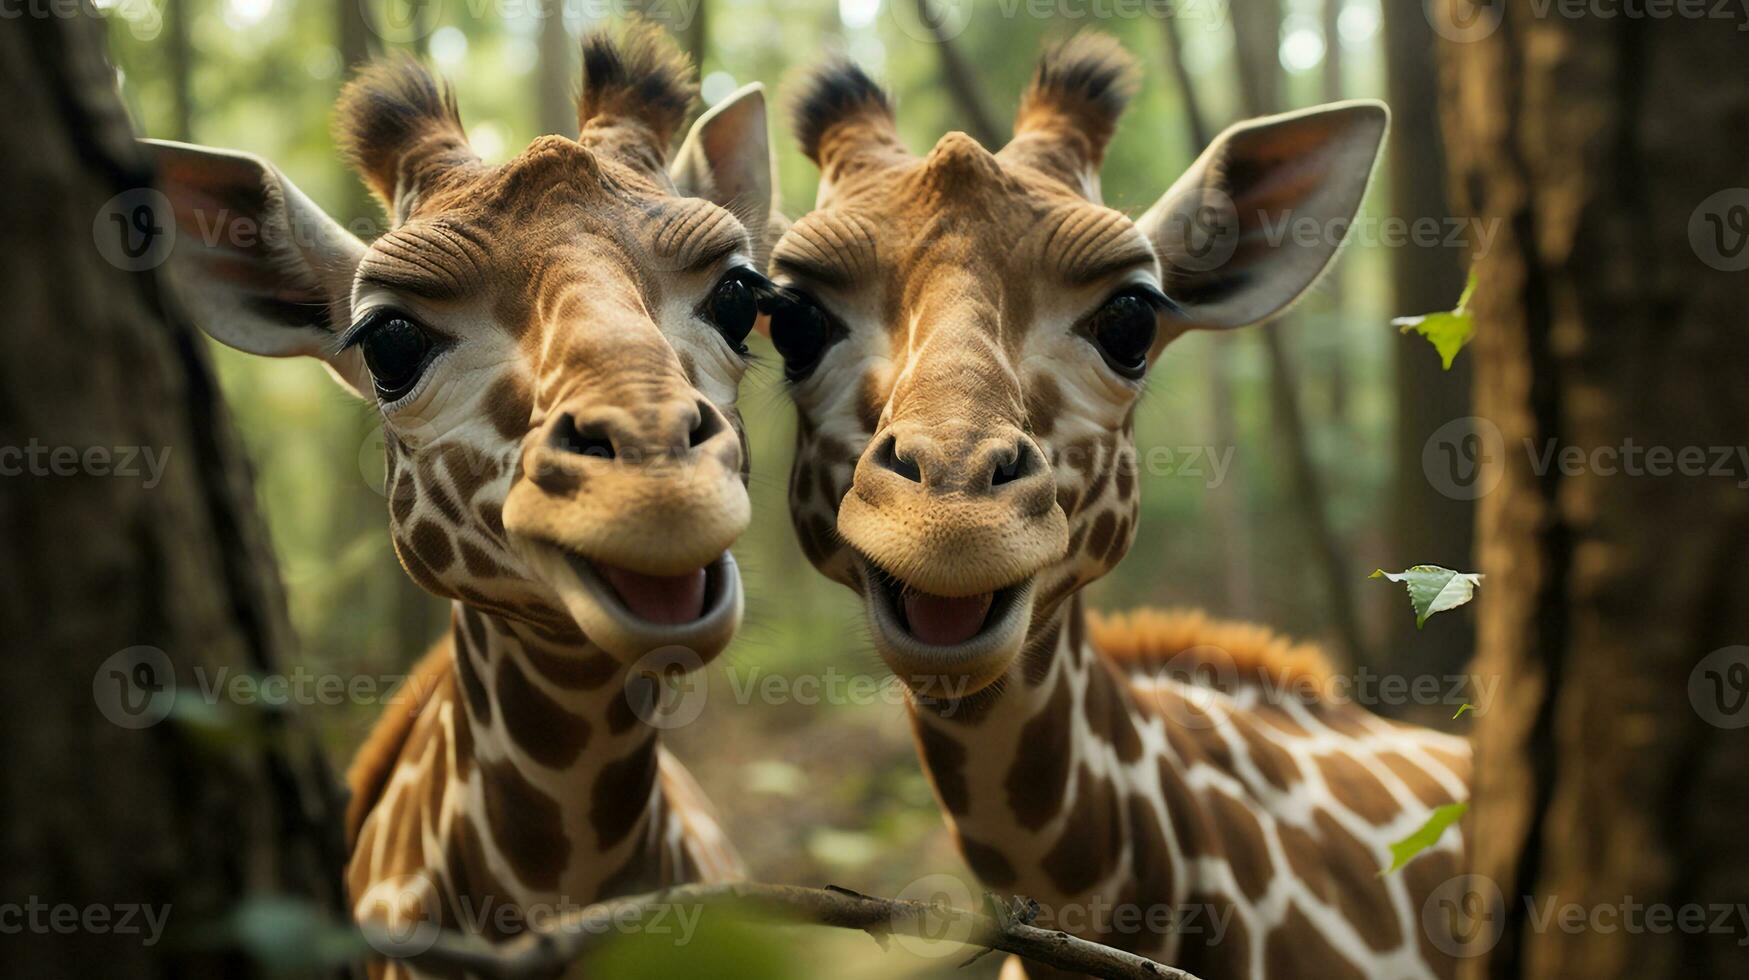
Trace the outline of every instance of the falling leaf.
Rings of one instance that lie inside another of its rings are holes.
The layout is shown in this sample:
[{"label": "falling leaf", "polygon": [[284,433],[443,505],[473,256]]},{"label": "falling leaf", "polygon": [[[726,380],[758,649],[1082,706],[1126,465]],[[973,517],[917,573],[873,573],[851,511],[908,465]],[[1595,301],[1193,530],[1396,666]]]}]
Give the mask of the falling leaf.
[{"label": "falling leaf", "polygon": [[1393,860],[1391,865],[1379,873],[1380,877],[1400,869],[1417,855],[1435,844],[1446,830],[1462,818],[1467,811],[1469,803],[1465,801],[1438,806],[1422,826],[1405,838],[1389,845]]},{"label": "falling leaf", "polygon": [[1475,573],[1464,573],[1434,565],[1416,565],[1402,572],[1392,573],[1377,568],[1370,578],[1383,578],[1406,585],[1419,629],[1432,614],[1456,608],[1470,601],[1483,576]]},{"label": "falling leaf", "polygon": [[1458,352],[1469,342],[1474,332],[1474,320],[1468,306],[1478,283],[1473,271],[1455,309],[1418,316],[1394,318],[1391,323],[1403,333],[1416,332],[1427,338],[1433,345],[1441,358],[1445,371],[1450,369]]}]

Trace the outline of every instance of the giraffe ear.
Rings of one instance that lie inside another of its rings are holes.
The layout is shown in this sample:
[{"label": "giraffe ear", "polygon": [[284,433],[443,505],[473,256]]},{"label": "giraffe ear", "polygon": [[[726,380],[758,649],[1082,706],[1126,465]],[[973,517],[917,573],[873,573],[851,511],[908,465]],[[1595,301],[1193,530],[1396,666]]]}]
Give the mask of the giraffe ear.
[{"label": "giraffe ear", "polygon": [[165,141],[141,140],[157,168],[157,188],[168,200],[173,215],[168,270],[179,296],[203,330],[230,347],[265,356],[307,355],[322,359],[354,393],[371,390],[359,352],[334,353],[334,338],[350,321],[352,278],[366,247],[332,219],[271,165],[253,155]]},{"label": "giraffe ear", "polygon": [[755,263],[763,269],[769,251],[767,231],[774,205],[774,177],[763,85],[751,83],[729,96],[698,117],[670,166],[670,176],[681,195],[707,199],[728,209],[741,220],[753,241]]},{"label": "giraffe ear", "polygon": [[1364,198],[1390,120],[1387,108],[1377,101],[1351,101],[1240,123],[1217,137],[1187,172],[1136,224],[1152,242],[1161,264],[1166,294],[1185,310],[1191,328],[1230,328],[1261,322],[1287,309],[1316,281],[1331,262]]}]

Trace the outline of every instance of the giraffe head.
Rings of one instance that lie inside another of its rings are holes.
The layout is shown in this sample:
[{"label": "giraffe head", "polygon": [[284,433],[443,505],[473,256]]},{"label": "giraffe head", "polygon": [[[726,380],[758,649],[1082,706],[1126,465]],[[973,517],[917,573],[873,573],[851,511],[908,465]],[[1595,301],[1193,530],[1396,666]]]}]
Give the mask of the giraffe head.
[{"label": "giraffe head", "polygon": [[[913,683],[951,678],[974,691],[1000,678],[1067,595],[1110,569],[1127,551],[1139,509],[1131,420],[1149,369],[1172,339],[1191,329],[1227,329],[1265,320],[1291,304],[1324,271],[1364,194],[1389,117],[1378,103],[1348,103],[1241,124],[1220,136],[1146,213],[1134,220],[1101,204],[1098,174],[1104,150],[1134,84],[1135,64],[1109,37],[1083,33],[1047,51],[1021,101],[1012,141],[993,154],[962,133],[948,133],[922,158],[905,150],[885,94],[852,64],[833,64],[808,77],[794,103],[795,129],[822,176],[815,210],[796,221],[773,248],[772,269],[781,289],[768,324],[801,416],[790,505],[803,548],[822,571],[862,592],[878,650],[897,674]],[[1275,237],[1287,219],[1308,219],[1336,235]]]},{"label": "giraffe head", "polygon": [[710,658],[726,644],[740,619],[742,590],[729,547],[748,524],[747,449],[734,403],[760,296],[771,288],[760,274],[772,183],[762,92],[751,86],[702,116],[672,161],[668,149],[694,95],[691,64],[655,27],[640,27],[618,42],[599,34],[584,41],[579,137],[542,136],[505,164],[489,166],[471,151],[448,89],[412,62],[368,69],[347,87],[337,108],[336,135],[352,164],[392,216],[390,230],[367,245],[339,227],[272,166],[254,157],[174,144],[153,144],[162,189],[173,203],[179,232],[171,264],[200,323],[220,341],[256,354],[316,356],[345,385],[375,405],[383,420],[393,541],[404,567],[425,589],[536,624],[557,640],[581,633],[622,660],[676,645]]}]

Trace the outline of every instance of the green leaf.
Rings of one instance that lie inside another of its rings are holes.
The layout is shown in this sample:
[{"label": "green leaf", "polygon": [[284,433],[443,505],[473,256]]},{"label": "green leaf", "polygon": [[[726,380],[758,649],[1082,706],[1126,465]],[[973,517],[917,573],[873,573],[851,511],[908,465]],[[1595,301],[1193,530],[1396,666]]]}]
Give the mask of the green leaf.
[{"label": "green leaf", "polygon": [[1465,801],[1438,806],[1423,825],[1404,839],[1389,845],[1393,860],[1391,865],[1379,873],[1380,877],[1398,870],[1420,853],[1435,844],[1446,830],[1460,819],[1467,811],[1469,803]]},{"label": "green leaf", "polygon": [[1434,614],[1453,609],[1470,602],[1483,576],[1475,573],[1464,573],[1434,565],[1417,565],[1399,573],[1391,573],[1378,568],[1369,576],[1406,584],[1412,606],[1417,616],[1418,629]]},{"label": "green leaf", "polygon": [[1472,704],[1464,702],[1452,717],[1452,720],[1455,720],[1462,716],[1465,712],[1474,708]]},{"label": "green leaf", "polygon": [[1443,368],[1449,371],[1458,352],[1469,342],[1474,332],[1474,320],[1468,306],[1478,283],[1473,271],[1455,309],[1448,312],[1439,312],[1418,316],[1394,318],[1391,323],[1403,333],[1418,332],[1432,343],[1442,360]]}]

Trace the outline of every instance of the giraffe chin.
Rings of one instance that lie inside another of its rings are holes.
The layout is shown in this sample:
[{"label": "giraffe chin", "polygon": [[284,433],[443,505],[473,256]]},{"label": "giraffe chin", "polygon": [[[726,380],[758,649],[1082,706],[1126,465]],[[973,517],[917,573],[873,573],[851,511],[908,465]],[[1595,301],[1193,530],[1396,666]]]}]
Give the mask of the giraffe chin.
[{"label": "giraffe chin", "polygon": [[[1020,652],[1030,622],[1034,595],[1034,579],[1029,579],[991,592],[981,625],[972,630],[970,622],[957,622],[939,637],[952,637],[957,642],[931,643],[918,633],[936,634],[939,623],[914,630],[912,616],[923,611],[915,594],[907,597],[907,587],[860,557],[864,570],[864,580],[873,584],[863,592],[877,652],[899,679],[917,693],[933,698],[958,698],[980,691],[1000,678]],[[924,605],[971,604],[973,610],[942,610],[936,616],[950,621],[967,619],[982,603],[982,596],[959,600],[925,599]]]},{"label": "giraffe chin", "polygon": [[681,622],[660,622],[636,613],[614,581],[627,576],[619,570],[607,571],[587,557],[544,542],[524,540],[521,549],[537,575],[556,591],[564,606],[591,643],[629,664],[654,653],[672,659],[677,652],[702,667],[728,646],[742,618],[744,599],[737,563],[727,550],[701,569],[704,589],[697,616]]}]

